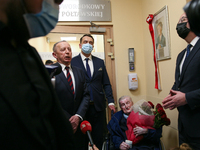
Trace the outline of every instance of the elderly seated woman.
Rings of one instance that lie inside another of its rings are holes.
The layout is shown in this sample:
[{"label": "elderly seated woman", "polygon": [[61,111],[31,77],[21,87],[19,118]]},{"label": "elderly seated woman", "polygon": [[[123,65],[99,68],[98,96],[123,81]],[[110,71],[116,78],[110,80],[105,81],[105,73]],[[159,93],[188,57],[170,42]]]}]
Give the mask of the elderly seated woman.
[{"label": "elderly seated woman", "polygon": [[134,134],[136,137],[142,135],[144,135],[143,136],[142,140],[135,144],[131,145],[127,144],[125,141],[127,140],[126,131],[128,130],[127,123],[127,119],[130,114],[133,110],[133,102],[130,96],[122,96],[119,100],[119,105],[121,109],[121,111],[119,111],[113,115],[110,121],[107,126],[109,131],[111,135],[111,138],[114,144],[115,148],[115,149],[126,150],[161,150],[160,143],[160,139],[162,136],[162,127],[155,129],[154,128],[150,129],[138,126],[134,127],[133,130]]}]

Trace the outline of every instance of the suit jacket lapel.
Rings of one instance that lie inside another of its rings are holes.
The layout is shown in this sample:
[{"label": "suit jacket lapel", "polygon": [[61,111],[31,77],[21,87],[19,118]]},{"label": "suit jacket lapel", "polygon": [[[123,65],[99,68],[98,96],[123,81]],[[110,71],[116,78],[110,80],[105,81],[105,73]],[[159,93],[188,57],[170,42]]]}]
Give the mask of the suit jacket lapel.
[{"label": "suit jacket lapel", "polygon": [[193,56],[194,58],[199,49],[200,45],[200,40],[197,41],[197,42],[188,56],[184,63],[182,68],[182,72],[180,77],[180,81],[182,81],[184,73],[186,72],[188,66],[191,62],[193,58]]},{"label": "suit jacket lapel", "polygon": [[71,90],[68,82],[66,77],[63,72],[63,71],[58,75],[56,76],[61,79],[64,84],[69,92],[69,93],[73,94]]},{"label": "suit jacket lapel", "polygon": [[180,64],[182,60],[185,53],[186,49],[182,52],[181,52],[180,56],[177,58],[177,62],[176,71],[176,81],[180,81],[181,76],[180,71]]},{"label": "suit jacket lapel", "polygon": [[94,59],[96,58],[92,56],[93,66],[94,70],[92,78],[93,80],[98,70],[96,69],[98,69],[96,60],[98,59]]},{"label": "suit jacket lapel", "polygon": [[[79,67],[83,70],[84,70],[85,75],[86,73],[86,78],[90,80],[89,76],[88,75],[84,65],[81,57],[79,53],[79,58],[77,63],[81,65]],[[92,57],[92,59],[93,59],[93,58]],[[93,63],[94,65],[94,62]],[[94,77],[94,74],[93,75]]]},{"label": "suit jacket lapel", "polygon": [[[73,73],[75,82],[75,89],[74,100],[76,97],[77,89],[79,84],[77,83],[79,82],[78,78],[77,74],[78,76],[78,71],[76,69],[75,70],[73,66],[71,66],[72,68]],[[74,84],[74,83],[73,82],[73,84]]]},{"label": "suit jacket lapel", "polygon": [[79,67],[83,70],[84,70],[87,75],[86,69],[85,68],[81,57],[79,53],[78,58],[80,58],[76,60],[79,61],[76,63],[81,65]]}]

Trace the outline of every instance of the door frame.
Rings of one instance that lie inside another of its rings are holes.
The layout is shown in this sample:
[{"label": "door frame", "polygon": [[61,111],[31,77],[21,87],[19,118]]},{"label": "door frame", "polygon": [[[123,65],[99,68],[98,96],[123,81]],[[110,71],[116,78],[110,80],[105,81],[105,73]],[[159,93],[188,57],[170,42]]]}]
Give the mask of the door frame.
[{"label": "door frame", "polygon": [[[108,53],[112,53],[114,57],[114,44],[109,44],[111,43],[107,42],[107,39],[112,39],[113,41],[113,26],[111,25],[102,25],[101,28],[105,28],[106,30],[106,32],[102,33],[94,32],[90,33],[90,32],[89,28],[92,26],[88,25],[77,25],[73,26],[67,25],[58,25],[50,32],[53,33],[60,33],[75,34],[94,34],[103,35],[104,37],[104,43],[105,49],[104,47],[105,57],[105,65],[107,69],[108,77],[109,75],[111,85],[112,87],[116,110],[117,110],[117,99],[116,86],[116,82],[115,65],[115,59],[111,59],[110,55],[109,57],[108,54]],[[107,109],[107,120],[108,122],[111,118],[111,113],[110,109]]]}]

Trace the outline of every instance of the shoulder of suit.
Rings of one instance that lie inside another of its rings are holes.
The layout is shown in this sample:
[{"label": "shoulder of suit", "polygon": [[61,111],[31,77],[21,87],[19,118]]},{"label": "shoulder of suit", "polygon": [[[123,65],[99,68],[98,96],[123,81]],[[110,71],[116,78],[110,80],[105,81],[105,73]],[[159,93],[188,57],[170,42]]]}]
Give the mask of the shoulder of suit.
[{"label": "shoulder of suit", "polygon": [[72,60],[75,59],[79,58],[80,57],[80,53],[79,55],[73,57]]},{"label": "shoulder of suit", "polygon": [[72,65],[71,66],[72,70],[76,70],[80,72],[82,72],[84,71],[80,68],[76,66]]},{"label": "shoulder of suit", "polygon": [[94,60],[103,61],[103,60],[97,57],[92,55],[92,60]]}]

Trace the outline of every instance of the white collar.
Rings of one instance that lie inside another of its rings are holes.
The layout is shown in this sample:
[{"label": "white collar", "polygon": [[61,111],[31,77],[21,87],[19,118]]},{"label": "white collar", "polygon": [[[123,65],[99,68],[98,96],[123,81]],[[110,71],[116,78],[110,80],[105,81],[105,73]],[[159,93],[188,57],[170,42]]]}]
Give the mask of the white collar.
[{"label": "white collar", "polygon": [[90,57],[85,57],[81,52],[80,55],[83,62],[86,58],[89,58],[89,60],[92,60],[92,55],[88,56]]},{"label": "white collar", "polygon": [[199,37],[197,36],[189,43],[194,47],[197,42],[199,39]]},{"label": "white collar", "polygon": [[[62,69],[62,71],[64,71],[66,66],[64,64],[58,63],[61,65]],[[71,64],[67,67],[69,67],[70,70],[71,68]]]}]

